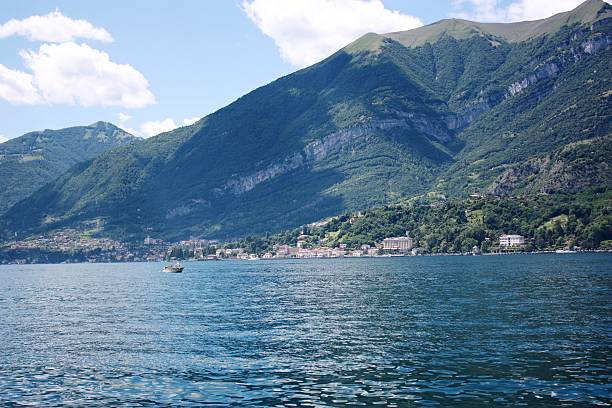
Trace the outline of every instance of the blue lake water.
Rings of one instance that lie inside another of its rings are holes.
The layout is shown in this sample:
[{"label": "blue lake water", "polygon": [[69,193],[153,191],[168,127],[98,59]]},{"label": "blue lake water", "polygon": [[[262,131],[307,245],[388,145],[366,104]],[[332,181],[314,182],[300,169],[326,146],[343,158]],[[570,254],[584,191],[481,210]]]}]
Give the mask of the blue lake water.
[{"label": "blue lake water", "polygon": [[211,405],[308,406],[336,405],[437,406],[588,406],[612,403],[612,254],[553,254],[469,257],[420,257],[406,258],[187,263],[184,274],[164,274],[157,263],[0,266],[0,404],[124,406],[185,405],[204,403]]}]

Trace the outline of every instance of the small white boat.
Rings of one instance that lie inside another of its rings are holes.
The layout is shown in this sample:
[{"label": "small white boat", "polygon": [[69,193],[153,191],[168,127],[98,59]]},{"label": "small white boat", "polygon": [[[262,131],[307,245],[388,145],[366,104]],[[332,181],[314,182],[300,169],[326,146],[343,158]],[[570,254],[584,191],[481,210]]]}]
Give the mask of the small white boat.
[{"label": "small white boat", "polygon": [[576,253],[576,251],[568,249],[559,249],[554,252],[560,254],[567,253]]},{"label": "small white boat", "polygon": [[167,265],[163,268],[163,272],[175,273],[179,273],[183,272],[184,268],[180,263],[181,262],[177,262],[173,265]]}]

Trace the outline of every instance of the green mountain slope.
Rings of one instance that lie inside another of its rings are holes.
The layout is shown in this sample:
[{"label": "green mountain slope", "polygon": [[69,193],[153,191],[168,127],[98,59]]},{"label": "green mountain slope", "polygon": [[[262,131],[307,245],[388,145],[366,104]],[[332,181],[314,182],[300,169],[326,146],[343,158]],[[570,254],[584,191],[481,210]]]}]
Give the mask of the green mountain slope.
[{"label": "green mountain slope", "polygon": [[74,127],[58,130],[48,130],[32,132],[0,144],[0,214],[6,212],[12,205],[25,198],[47,183],[55,179],[75,164],[93,158],[102,152],[134,141],[136,138],[109,123],[98,122],[89,126]]},{"label": "green mountain slope", "polygon": [[262,255],[268,252],[274,253],[276,245],[287,245],[296,246],[298,240],[302,240],[305,248],[327,247],[335,248],[343,244],[349,249],[358,249],[363,245],[375,246],[388,237],[403,236],[408,230],[418,251],[424,253],[470,253],[475,245],[484,252],[499,251],[498,236],[508,233],[523,235],[526,239],[526,247],[522,250],[552,250],[579,247],[586,249],[612,249],[612,217],[610,210],[612,191],[608,188],[596,188],[573,194],[542,194],[506,197],[448,198],[435,193],[403,199],[398,203],[357,212],[344,213],[317,225],[308,225],[274,234],[263,236],[248,236],[237,242],[225,244],[225,248],[245,248],[247,252]]},{"label": "green mountain slope", "polygon": [[[79,165],[14,208],[0,220],[3,231],[25,233],[95,223],[102,226],[102,233],[135,240],[149,234],[172,239],[189,236],[232,237],[296,226],[342,212],[393,202],[403,197],[435,190],[461,195],[492,188],[508,170],[527,162],[553,155],[565,146],[610,135],[611,9],[605,2],[592,0],[573,11],[538,22],[539,32],[523,41],[504,34],[524,31],[523,22],[472,31],[466,36],[443,30],[429,40],[413,43],[405,39],[420,35],[425,28],[386,35],[368,34],[323,61],[257,89],[193,125],[102,154],[91,162]],[[577,149],[575,159],[597,164],[601,158],[588,149]],[[531,179],[546,178],[545,170]],[[509,190],[529,189],[518,185]],[[610,184],[600,178],[592,182]]]}]

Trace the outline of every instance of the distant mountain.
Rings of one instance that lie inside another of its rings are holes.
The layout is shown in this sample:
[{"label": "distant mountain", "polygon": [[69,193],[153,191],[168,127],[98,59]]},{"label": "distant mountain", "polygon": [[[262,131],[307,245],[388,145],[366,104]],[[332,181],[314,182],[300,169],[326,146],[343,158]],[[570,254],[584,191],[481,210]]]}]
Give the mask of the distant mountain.
[{"label": "distant mountain", "polygon": [[[233,237],[297,226],[342,212],[395,202],[402,197],[433,191],[462,196],[473,192],[498,191],[508,194],[548,190],[567,191],[609,183],[609,168],[601,167],[602,153],[595,146],[609,147],[611,128],[612,8],[601,0],[591,0],[572,11],[539,21],[507,24],[484,24],[451,19],[410,31],[383,35],[368,34],[319,63],[277,80],[250,93],[193,125],[101,154],[92,161],[77,166],[9,211],[0,221],[2,231],[27,233],[67,227],[101,226],[102,233],[125,239],[139,239],[148,234],[171,239],[190,236]],[[608,173],[585,180],[583,176],[603,171]],[[555,162],[568,177],[560,180]],[[539,166],[537,171],[525,170],[535,162]]]},{"label": "distant mountain", "polygon": [[77,163],[88,160],[109,149],[130,143],[136,138],[109,123],[98,122],[88,126],[73,127],[59,130],[48,130],[32,132],[0,144],[0,214],[6,212],[11,206],[25,198],[49,182],[54,180],[63,173]]}]

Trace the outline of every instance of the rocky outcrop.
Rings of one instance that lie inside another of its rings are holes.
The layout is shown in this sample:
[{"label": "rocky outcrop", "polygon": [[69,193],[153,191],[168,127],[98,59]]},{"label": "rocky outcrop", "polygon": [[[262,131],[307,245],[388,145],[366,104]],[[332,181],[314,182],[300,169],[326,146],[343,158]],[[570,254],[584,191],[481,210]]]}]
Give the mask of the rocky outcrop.
[{"label": "rocky outcrop", "polygon": [[532,72],[519,80],[510,84],[505,93],[494,93],[486,96],[482,95],[466,104],[462,110],[445,118],[447,128],[452,131],[461,131],[480,116],[508,98],[521,93],[529,87],[545,79],[557,76],[570,65],[587,56],[609,49],[612,44],[612,37],[605,35],[590,36],[594,27],[575,32],[571,42],[578,42],[578,45],[571,45],[566,49],[560,52],[552,59],[540,65],[534,61],[528,66],[534,65]]},{"label": "rocky outcrop", "polygon": [[456,127],[451,127],[454,123],[455,115],[450,115],[441,120],[432,120],[432,116],[419,113],[411,112],[405,112],[394,110],[393,114],[400,118],[404,118],[414,129],[426,135],[431,138],[443,143],[449,142],[454,136]]},{"label": "rocky outcrop", "polygon": [[457,113],[446,118],[446,122],[449,129],[458,132],[464,129],[475,120],[483,114],[490,110],[505,99],[505,95],[502,93],[494,93],[486,96],[482,95],[471,101],[461,110]]},{"label": "rocky outcrop", "polygon": [[558,63],[553,61],[545,64],[521,80],[513,83],[508,87],[508,92],[510,96],[513,96],[520,93],[530,86],[544,79],[554,76],[558,75],[561,69]]},{"label": "rocky outcrop", "polygon": [[210,207],[211,204],[210,201],[201,199],[192,199],[181,205],[174,208],[167,210],[165,218],[170,219],[187,215],[191,213],[195,210],[199,208],[206,207]]},{"label": "rocky outcrop", "polygon": [[612,166],[608,159],[612,153],[611,136],[596,139],[583,141],[568,145],[549,155],[531,159],[519,165],[512,167],[504,171],[492,184],[486,192],[499,196],[513,195],[517,192],[530,193],[575,193],[589,187],[609,185],[612,175]]},{"label": "rocky outcrop", "polygon": [[509,85],[507,91],[507,97],[516,95],[522,92],[530,86],[540,81],[557,75],[575,62],[579,61],[588,55],[592,55],[602,51],[608,50],[612,44],[612,39],[609,35],[598,33],[594,35],[592,33],[594,26],[589,28],[580,30],[573,35],[568,48],[559,51],[553,59],[535,68],[535,70],[524,78]]},{"label": "rocky outcrop", "polygon": [[408,128],[409,125],[405,119],[389,119],[376,121],[366,124],[353,127],[335,132],[321,139],[312,142],[308,144],[300,151],[292,154],[286,157],[281,161],[246,176],[234,178],[225,183],[222,187],[216,188],[213,192],[215,196],[219,196],[229,192],[235,195],[239,195],[251,190],[261,183],[302,167],[306,166],[318,161],[322,160],[330,154],[337,151],[343,146],[352,141],[365,137],[375,131],[399,127]]},{"label": "rocky outcrop", "polygon": [[251,190],[261,183],[296,169],[305,165],[305,158],[299,151],[285,158],[282,162],[271,165],[266,168],[245,176],[229,180],[222,188],[215,189],[214,193],[217,196],[223,195],[227,191],[237,195],[244,193]]},{"label": "rocky outcrop", "polygon": [[589,54],[593,54],[608,48],[612,43],[612,38],[609,36],[600,36],[602,37],[592,38],[582,43],[581,47],[584,53]]}]

